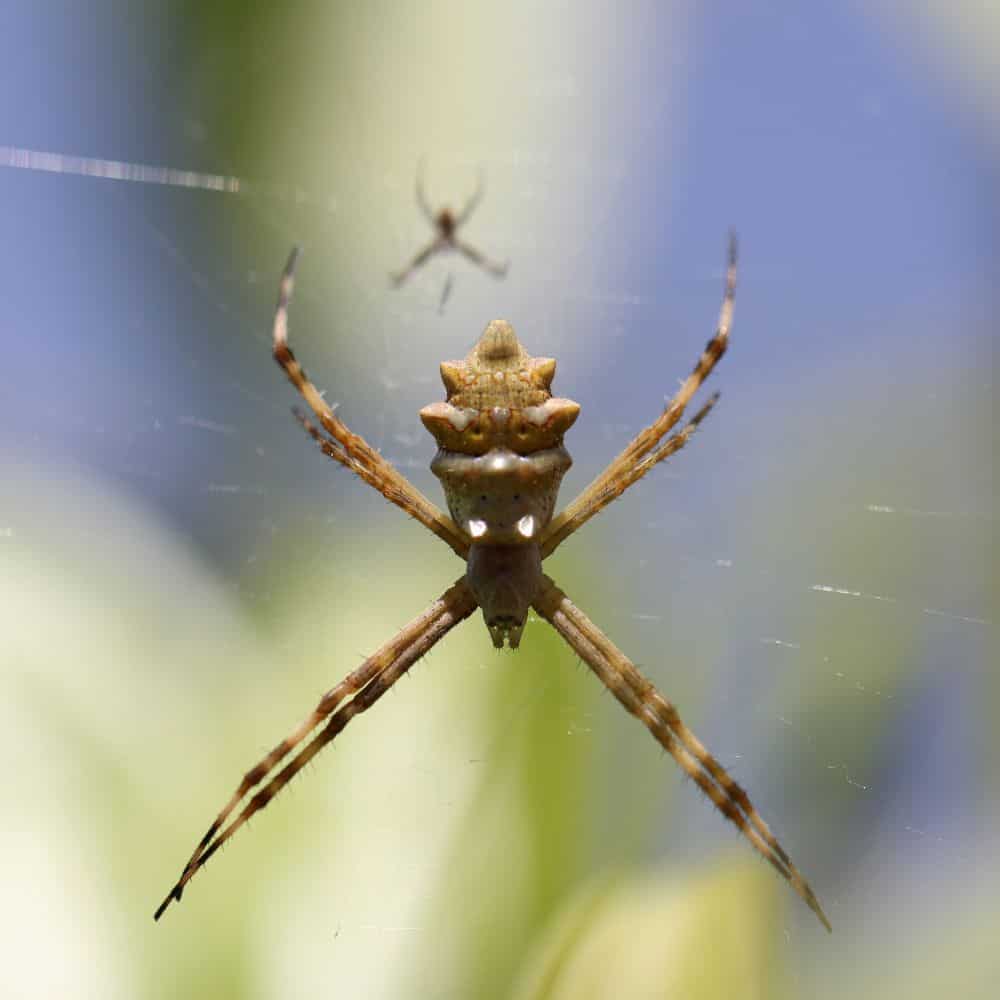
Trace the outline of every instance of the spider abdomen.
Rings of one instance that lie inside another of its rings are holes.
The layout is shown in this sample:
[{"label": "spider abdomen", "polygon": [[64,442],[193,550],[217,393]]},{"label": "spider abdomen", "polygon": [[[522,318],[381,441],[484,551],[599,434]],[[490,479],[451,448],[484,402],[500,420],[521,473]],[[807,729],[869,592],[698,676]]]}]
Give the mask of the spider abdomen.
[{"label": "spider abdomen", "polygon": [[478,456],[439,449],[430,467],[441,480],[453,520],[472,538],[467,567],[467,580],[481,607],[495,647],[501,648],[505,637],[512,649],[518,646],[527,613],[541,583],[540,534],[552,517],[560,482],[572,460],[562,445],[525,456],[500,447]]},{"label": "spider abdomen", "polygon": [[474,540],[489,544],[523,545],[536,542],[541,531],[551,521],[562,477],[573,462],[566,449],[561,445],[525,456],[505,448],[494,448],[482,455],[476,456],[440,449],[431,464],[431,469],[441,481],[451,515],[456,524]]}]

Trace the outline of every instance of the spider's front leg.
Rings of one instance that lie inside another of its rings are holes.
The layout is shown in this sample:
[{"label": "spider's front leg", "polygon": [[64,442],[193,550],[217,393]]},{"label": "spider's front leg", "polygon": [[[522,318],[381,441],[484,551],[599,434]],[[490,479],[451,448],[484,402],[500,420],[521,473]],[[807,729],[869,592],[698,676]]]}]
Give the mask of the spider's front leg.
[{"label": "spider's front leg", "polygon": [[[245,775],[233,796],[202,838],[178,880],[154,914],[157,921],[172,901],[179,900],[187,883],[218,849],[253,815],[264,808],[320,750],[334,739],[354,716],[368,709],[415,663],[455,626],[476,610],[476,601],[463,577],[426,610],[322,697],[316,707],[290,735],[283,740]],[[275,775],[274,768],[325,720],[325,727]],[[247,794],[270,775],[270,780],[246,802]],[[243,802],[243,808],[237,817],[226,825],[232,813]]]},{"label": "spider's front leg", "polygon": [[485,179],[482,168],[478,168],[477,175],[476,188],[457,215],[455,219],[455,228],[462,226],[469,219],[480,203],[485,193]]},{"label": "spider's front leg", "polygon": [[448,516],[422,494],[414,485],[363,438],[350,430],[336,415],[310,380],[288,345],[288,309],[294,285],[294,271],[299,251],[295,247],[289,256],[281,281],[273,325],[273,356],[317,417],[326,435],[321,434],[306,421],[301,421],[327,455],[349,469],[399,507],[449,544],[460,557],[464,558],[468,548],[468,540]]},{"label": "spider's front leg", "polygon": [[718,810],[735,825],[753,846],[791,885],[829,931],[831,927],[813,891],[774,836],[746,794],[682,721],[676,709],[590,619],[572,603],[550,578],[544,576],[540,593],[533,602],[536,611],[554,627],[571,647],[590,667],[626,710],[640,720],[654,737],[711,800]]},{"label": "spider's front leg", "polygon": [[415,195],[418,207],[428,223],[432,228],[436,228],[437,224],[435,213],[431,207],[427,199],[424,187],[424,161],[422,157],[418,163],[415,185]]},{"label": "spider's front leg", "polygon": [[691,373],[656,421],[641,431],[592,483],[549,524],[542,541],[543,556],[548,556],[563,541],[644,475],[655,465],[684,446],[700,422],[708,413],[718,397],[713,396],[682,429],[663,440],[678,423],[691,399],[710,374],[727,349],[732,319],[736,283],[737,245],[735,234],[730,233],[725,290],[717,328]]}]

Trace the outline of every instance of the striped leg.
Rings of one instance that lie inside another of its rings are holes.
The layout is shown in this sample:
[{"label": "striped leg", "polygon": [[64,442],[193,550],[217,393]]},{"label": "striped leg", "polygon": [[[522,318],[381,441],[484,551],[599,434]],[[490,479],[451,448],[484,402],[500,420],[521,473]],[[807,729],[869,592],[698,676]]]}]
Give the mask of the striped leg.
[{"label": "striped leg", "polygon": [[447,515],[429,500],[380,454],[360,436],[352,432],[335,414],[312,383],[288,346],[288,307],[294,285],[294,270],[299,251],[296,247],[290,254],[282,277],[273,326],[273,356],[312,410],[329,437],[330,454],[380,492],[388,499],[445,540],[464,559],[469,542]]},{"label": "striped leg", "polygon": [[[716,333],[709,342],[691,373],[657,420],[641,431],[593,482],[559,515],[547,527],[543,540],[543,550],[547,555],[563,540],[621,493],[660,460],[680,448],[708,410],[703,409],[691,422],[690,431],[676,447],[668,448],[669,441],[657,447],[680,420],[687,406],[727,349],[732,318],[736,283],[737,245],[735,234],[730,234],[725,292]],[[649,459],[638,474],[634,474],[644,459]]]},{"label": "striped leg", "polygon": [[[252,815],[265,807],[315,755],[341,731],[354,716],[366,710],[452,628],[471,614],[477,605],[463,577],[424,612],[322,697],[316,707],[291,734],[246,773],[235,793],[201,840],[178,881],[153,915],[157,921],[172,901],[179,900],[187,883],[207,861]],[[325,727],[250,799],[236,818],[225,825],[230,816],[253,788],[262,782],[287,755],[324,721],[328,720]]]},{"label": "striped leg", "polygon": [[549,621],[626,709],[643,723],[654,737],[711,800],[718,810],[736,826],[755,848],[789,883],[814,912],[827,929],[831,927],[814,893],[778,842],[745,793],[681,720],[675,707],[657,691],[635,666],[566,596],[549,578],[545,576],[542,590],[534,605],[539,614]]},{"label": "striped leg", "polygon": [[436,521],[424,520],[408,506],[395,484],[385,482],[352,459],[318,428],[314,425],[298,410],[294,409],[293,414],[323,453],[352,471],[380,492],[388,499],[416,518],[450,546],[463,560],[467,557],[469,542],[456,528],[452,520],[442,515],[442,520]]},{"label": "striped leg", "polygon": [[609,481],[596,493],[588,505],[581,507],[573,504],[548,526],[541,547],[543,560],[549,555],[567,538],[637,481],[659,462],[681,450],[720,398],[716,392],[685,425],[635,463],[620,477]]}]

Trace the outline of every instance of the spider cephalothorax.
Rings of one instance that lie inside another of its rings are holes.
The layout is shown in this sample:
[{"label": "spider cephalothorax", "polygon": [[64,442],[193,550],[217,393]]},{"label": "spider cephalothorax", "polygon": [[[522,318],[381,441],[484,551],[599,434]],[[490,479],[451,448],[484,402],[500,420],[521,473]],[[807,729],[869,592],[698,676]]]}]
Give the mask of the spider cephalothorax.
[{"label": "spider cephalothorax", "polygon": [[248,771],[191,856],[180,877],[155,913],[157,920],[206,862],[359,714],[367,710],[437,642],[481,605],[495,646],[518,646],[529,606],[550,624],[630,714],[636,717],[713,804],[831,928],[817,898],[743,790],[683,722],[676,708],[541,569],[542,561],[567,538],[664,459],[683,448],[718,398],[713,395],[679,428],[687,405],[727,349],[736,281],[736,243],[732,237],[719,325],[687,379],[657,418],[642,430],[572,503],[552,517],[560,480],[571,462],[561,440],[580,410],[576,403],[549,394],[556,361],[529,356],[506,321],[493,320],[464,361],[442,363],[441,372],[449,399],[426,406],[419,415],[440,446],[431,466],[445,488],[450,518],[427,498],[363,438],[350,430],[312,384],[288,346],[287,314],[297,253],[293,250],[282,279],[273,328],[273,356],[319,420],[318,428],[300,413],[299,420],[326,455],[347,468],[434,533],[467,563],[466,573],[416,618],[327,692],[300,725]]},{"label": "spider cephalothorax", "polygon": [[493,320],[464,361],[442,362],[440,371],[449,398],[421,409],[420,418],[440,446],[430,468],[441,481],[452,518],[472,539],[468,559],[467,580],[479,603],[495,646],[518,647],[526,615],[542,581],[540,538],[553,513],[561,479],[572,461],[561,440],[579,413],[579,405],[571,400],[552,397],[549,390],[555,370],[555,359],[530,357],[507,321]]}]

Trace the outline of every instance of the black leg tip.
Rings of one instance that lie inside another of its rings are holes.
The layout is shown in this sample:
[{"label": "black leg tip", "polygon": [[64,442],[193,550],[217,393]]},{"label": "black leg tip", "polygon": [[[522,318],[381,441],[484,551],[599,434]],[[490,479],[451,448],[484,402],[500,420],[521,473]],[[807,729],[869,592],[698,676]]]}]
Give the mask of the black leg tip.
[{"label": "black leg tip", "polygon": [[176,888],[170,892],[157,909],[154,914],[154,921],[158,922],[172,901],[180,901],[182,896],[183,888]]}]

